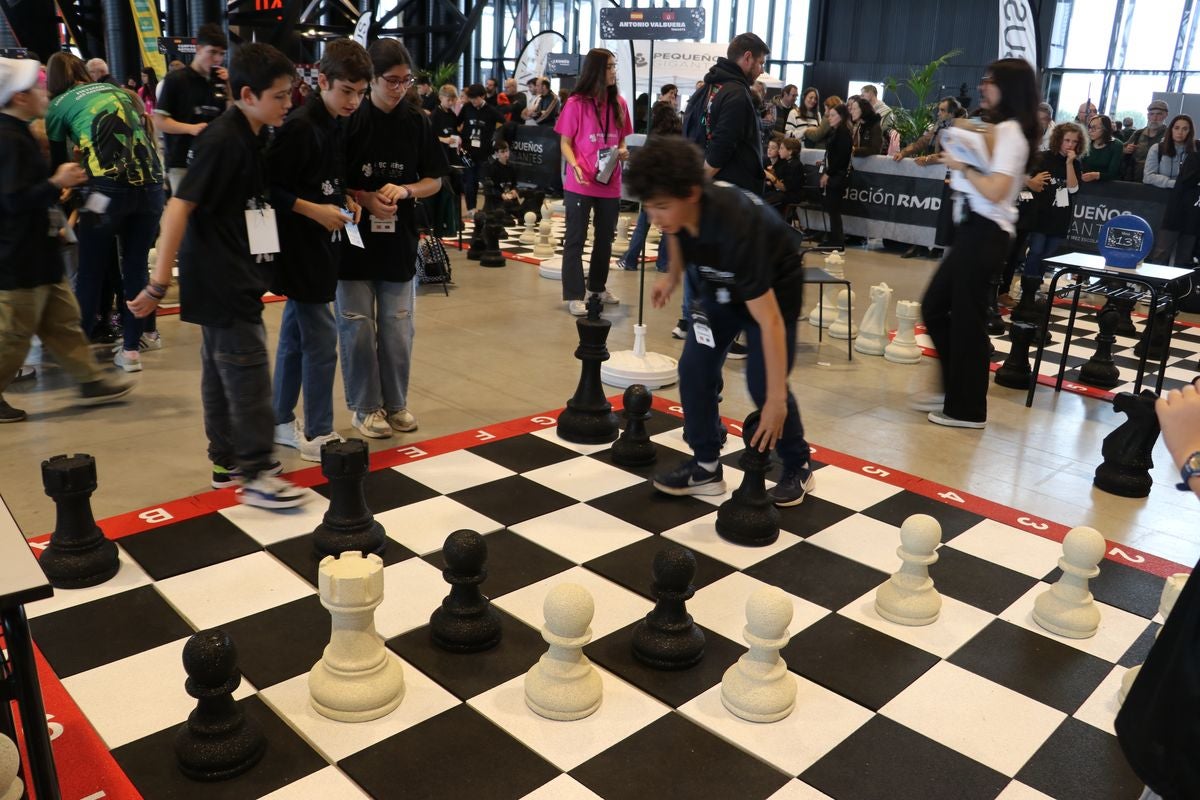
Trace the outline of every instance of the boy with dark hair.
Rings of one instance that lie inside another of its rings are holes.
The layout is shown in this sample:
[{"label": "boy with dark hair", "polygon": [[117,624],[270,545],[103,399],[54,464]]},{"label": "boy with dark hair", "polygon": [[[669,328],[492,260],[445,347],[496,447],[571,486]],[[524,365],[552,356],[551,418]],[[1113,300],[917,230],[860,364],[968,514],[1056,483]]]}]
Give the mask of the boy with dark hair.
[{"label": "boy with dark hair", "polygon": [[746,334],[748,352],[746,375],[749,392],[762,416],[751,444],[763,452],[775,447],[783,462],[783,475],[769,493],[776,506],[799,505],[813,485],[810,456],[797,406],[786,382],[793,360],[803,284],[798,234],[754,195],[735,187],[708,182],[699,151],[679,136],[652,136],[631,158],[627,180],[628,191],[642,202],[651,222],[661,227],[670,255],[670,269],[652,288],[652,303],[656,309],[665,305],[682,280],[685,267],[695,292],[689,331],[679,363],[679,384],[686,438],[695,456],[672,471],[654,476],[654,487],[670,495],[719,495],[725,492],[720,454],[721,434],[717,400],[724,354],[740,331]]},{"label": "boy with dark hair", "polygon": [[[29,124],[45,116],[49,103],[46,89],[40,84],[41,66],[36,60],[0,58],[0,393],[8,386],[24,362],[34,334],[81,386],[82,403],[97,404],[116,400],[132,391],[135,384],[106,378],[96,363],[80,325],[80,309],[65,278],[58,234],[64,223],[56,205],[63,190],[87,182],[87,173],[75,162],[62,163],[52,175]],[[0,395],[0,424],[26,420],[26,413],[9,405]]]},{"label": "boy with dark hair", "polygon": [[[358,224],[359,205],[346,195],[347,120],[360,106],[372,75],[372,65],[364,47],[351,39],[337,39],[327,44],[317,70],[319,94],[289,116],[286,123],[277,130],[266,153],[272,203],[277,212],[281,249],[271,290],[288,298],[282,317],[273,378],[274,443],[298,449],[303,460],[319,462],[323,443],[342,440],[333,427],[333,391],[337,360],[337,326],[330,306],[336,295],[341,245],[347,223]],[[304,423],[298,421],[294,410],[303,391]]]},{"label": "boy with dark hair", "polygon": [[280,250],[274,210],[267,202],[270,186],[266,174],[261,135],[264,126],[280,127],[290,106],[294,67],[282,53],[267,44],[251,43],[238,47],[228,71],[235,104],[207,127],[194,144],[193,165],[163,213],[156,265],[150,283],[128,306],[139,318],[153,313],[163,297],[178,254],[181,298],[181,320],[202,326],[201,394],[214,489],[241,484],[237,495],[241,503],[271,509],[303,505],[312,495],[277,477],[282,467],[272,456],[274,419],[271,402],[271,380],[261,297],[271,284],[274,254]]},{"label": "boy with dark hair", "polygon": [[415,83],[422,110],[430,115],[438,106],[438,98],[437,93],[432,85],[431,79],[428,74],[422,73],[416,77]]},{"label": "boy with dark hair", "polygon": [[533,190],[525,190],[523,194],[517,190],[517,173],[509,161],[511,153],[509,144],[502,139],[495,144],[495,152],[484,173],[483,188],[486,211],[497,207],[502,208],[510,218],[523,225],[525,212],[533,211],[540,222],[540,209],[545,197],[544,193]]},{"label": "boy with dark hair", "polygon": [[468,157],[463,174],[463,189],[467,212],[474,211],[477,201],[476,196],[483,168],[493,152],[493,141],[496,129],[503,121],[495,107],[486,104],[486,91],[481,84],[470,84],[465,91],[467,101],[459,115],[459,132],[462,138],[462,149]]},{"label": "boy with dark hair", "polygon": [[177,191],[188,167],[189,152],[195,137],[227,109],[228,99],[224,85],[228,78],[228,73],[222,66],[227,52],[227,40],[220,26],[213,23],[202,25],[197,36],[196,51],[188,68],[169,72],[164,78],[154,111],[158,128],[164,135],[168,176],[172,192]]}]

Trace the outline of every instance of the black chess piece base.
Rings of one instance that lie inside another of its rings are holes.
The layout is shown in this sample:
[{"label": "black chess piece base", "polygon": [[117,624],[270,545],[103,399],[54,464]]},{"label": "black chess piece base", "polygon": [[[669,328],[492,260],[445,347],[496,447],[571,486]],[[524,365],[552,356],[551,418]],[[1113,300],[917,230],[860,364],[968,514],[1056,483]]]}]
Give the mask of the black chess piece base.
[{"label": "black chess piece base", "polygon": [[58,455],[42,462],[43,487],[56,506],[56,524],[49,543],[38,562],[54,588],[73,589],[97,585],[113,577],[119,570],[119,555],[115,543],[107,539],[95,522],[89,499],[97,487],[96,460],[88,454],[77,454],[72,456]]},{"label": "black chess piece base", "polygon": [[642,620],[634,628],[633,635],[632,652],[637,660],[655,669],[664,670],[682,670],[692,667],[703,659],[706,641],[703,631],[693,624],[684,627],[676,633],[656,630]]}]

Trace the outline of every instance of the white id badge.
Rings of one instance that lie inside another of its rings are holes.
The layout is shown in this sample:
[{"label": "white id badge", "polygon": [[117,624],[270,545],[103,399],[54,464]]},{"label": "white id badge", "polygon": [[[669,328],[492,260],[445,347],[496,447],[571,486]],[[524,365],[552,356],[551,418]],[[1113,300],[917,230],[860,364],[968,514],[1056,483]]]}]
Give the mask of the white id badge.
[{"label": "white id badge", "polygon": [[477,150],[481,149],[481,138],[475,137],[470,140],[470,148]]},{"label": "white id badge", "polygon": [[1028,190],[1019,191],[1018,200],[1022,202],[1031,201],[1033,198],[1033,193]]},{"label": "white id badge", "polygon": [[610,147],[603,147],[597,153],[597,169],[595,177],[595,182],[601,185],[607,185],[610,181],[617,165],[618,161],[616,157],[616,148]]},{"label": "white id badge", "polygon": [[694,331],[697,342],[710,348],[715,348],[715,341],[711,329],[705,324],[693,321],[690,328]]},{"label": "white id badge", "polygon": [[263,209],[247,209],[245,213],[250,253],[256,255],[268,255],[280,252],[280,247],[275,212],[271,207]]},{"label": "white id badge", "polygon": [[344,231],[350,244],[361,249],[366,249],[357,224],[353,222],[349,222],[344,226]]},{"label": "white id badge", "polygon": [[83,207],[87,210],[96,214],[104,214],[111,202],[111,198],[99,192],[91,192],[88,197]]},{"label": "white id badge", "polygon": [[394,219],[380,219],[370,214],[370,229],[372,233],[384,233],[389,234],[394,233],[396,224]]},{"label": "white id badge", "polygon": [[1065,186],[1056,188],[1054,206],[1058,208],[1066,208],[1069,204],[1069,193],[1067,188]]}]

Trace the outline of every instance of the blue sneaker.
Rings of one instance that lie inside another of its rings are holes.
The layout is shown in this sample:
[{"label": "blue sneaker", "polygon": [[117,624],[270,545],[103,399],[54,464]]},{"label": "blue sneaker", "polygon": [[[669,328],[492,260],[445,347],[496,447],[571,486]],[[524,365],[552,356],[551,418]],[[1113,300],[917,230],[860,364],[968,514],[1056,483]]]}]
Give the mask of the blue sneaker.
[{"label": "blue sneaker", "polygon": [[812,491],[815,484],[814,473],[807,467],[796,470],[785,468],[779,482],[768,491],[768,495],[776,506],[785,507],[795,506],[801,504],[808,493]]},{"label": "blue sneaker", "polygon": [[[220,489],[239,486],[243,483],[243,473],[239,467],[226,468],[213,463],[211,484],[214,489]],[[273,461],[269,467],[259,474],[273,476],[281,474],[283,467],[281,461]]]},{"label": "blue sneaker", "polygon": [[719,462],[715,470],[710,472],[701,467],[694,458],[683,463],[670,472],[657,474],[653,479],[653,486],[659,491],[676,496],[699,495],[723,495],[727,489],[723,478],[723,467]]},{"label": "blue sneaker", "polygon": [[237,490],[238,500],[243,504],[266,509],[285,509],[299,506],[309,501],[313,495],[309,490],[300,488],[283,479],[265,473],[261,473],[252,480],[244,482]]}]

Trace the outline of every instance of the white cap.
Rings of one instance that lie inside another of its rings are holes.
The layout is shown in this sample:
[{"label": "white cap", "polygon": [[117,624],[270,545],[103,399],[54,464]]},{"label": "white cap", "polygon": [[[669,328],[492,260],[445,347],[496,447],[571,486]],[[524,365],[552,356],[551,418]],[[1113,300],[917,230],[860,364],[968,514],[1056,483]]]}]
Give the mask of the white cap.
[{"label": "white cap", "polygon": [[33,59],[13,59],[0,57],[0,107],[5,106],[16,93],[30,89],[37,83],[40,75],[41,64]]}]

